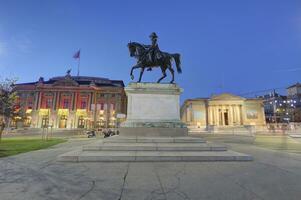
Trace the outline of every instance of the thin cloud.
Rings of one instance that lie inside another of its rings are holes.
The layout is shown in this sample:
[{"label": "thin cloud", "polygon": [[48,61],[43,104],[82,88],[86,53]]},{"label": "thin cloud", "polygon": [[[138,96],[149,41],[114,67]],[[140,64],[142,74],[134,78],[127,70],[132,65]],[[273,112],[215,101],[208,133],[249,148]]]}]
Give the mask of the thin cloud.
[{"label": "thin cloud", "polygon": [[283,69],[275,70],[275,72],[290,72],[301,71],[301,68],[293,68],[291,69]]}]

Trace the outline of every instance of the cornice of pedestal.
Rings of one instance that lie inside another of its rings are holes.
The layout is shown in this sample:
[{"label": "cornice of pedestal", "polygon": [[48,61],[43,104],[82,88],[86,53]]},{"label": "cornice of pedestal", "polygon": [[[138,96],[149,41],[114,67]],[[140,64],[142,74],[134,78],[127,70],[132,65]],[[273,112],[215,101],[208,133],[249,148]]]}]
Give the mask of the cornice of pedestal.
[{"label": "cornice of pedestal", "polygon": [[184,90],[177,85],[178,84],[160,83],[142,83],[132,82],[126,87],[125,88],[125,92],[128,94],[132,93],[143,94],[163,94],[180,95],[183,91]]}]

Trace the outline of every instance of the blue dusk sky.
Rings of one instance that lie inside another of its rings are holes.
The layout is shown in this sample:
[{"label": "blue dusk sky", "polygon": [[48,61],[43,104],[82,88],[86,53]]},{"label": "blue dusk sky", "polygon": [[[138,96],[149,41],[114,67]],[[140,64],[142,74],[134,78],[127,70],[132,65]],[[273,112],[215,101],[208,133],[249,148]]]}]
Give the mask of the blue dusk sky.
[{"label": "blue dusk sky", "polygon": [[[278,88],[283,91],[285,87],[301,80],[301,0],[182,0],[140,0],[134,1],[119,0],[98,1],[88,0],[83,1],[71,0],[0,0],[0,64],[1,78],[12,77],[18,77],[20,82],[26,82],[37,81],[40,76],[46,79],[56,76],[64,75],[67,69],[72,68],[72,74],[76,76],[77,62],[72,56],[81,47],[81,66],[80,75],[105,77],[112,79],[124,80],[127,85],[130,81],[129,70],[136,62],[134,58],[129,57],[127,42],[133,41],[150,44],[149,36],[151,32],[156,32],[159,37],[158,43],[162,51],[181,54],[183,74],[176,74],[176,82],[185,89],[181,99],[200,97],[206,97],[223,92],[254,95],[263,90]],[[150,72],[146,72],[143,81],[156,81],[161,75],[160,68]],[[165,81],[171,80],[169,74]],[[136,79],[139,71],[135,71]]]}]

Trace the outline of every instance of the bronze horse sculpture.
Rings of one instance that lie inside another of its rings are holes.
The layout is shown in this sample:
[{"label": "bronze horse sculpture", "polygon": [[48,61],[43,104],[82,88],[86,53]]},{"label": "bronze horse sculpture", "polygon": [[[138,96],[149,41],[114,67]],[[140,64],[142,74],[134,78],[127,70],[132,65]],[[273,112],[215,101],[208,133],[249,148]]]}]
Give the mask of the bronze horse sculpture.
[{"label": "bronze horse sculpture", "polygon": [[144,72],[145,68],[148,68],[148,72],[152,70],[152,68],[160,67],[163,75],[157,82],[158,84],[162,80],[167,76],[166,72],[167,68],[171,73],[173,79],[169,82],[172,83],[174,82],[174,70],[171,63],[173,58],[176,64],[176,68],[178,73],[181,73],[182,71],[181,67],[180,54],[176,53],[174,54],[170,54],[166,52],[161,52],[160,50],[160,56],[152,59],[148,59],[147,51],[147,47],[145,45],[137,43],[138,42],[129,42],[128,45],[131,57],[135,57],[137,59],[137,63],[131,68],[131,72],[130,75],[132,80],[134,79],[133,70],[136,69],[140,68],[140,74],[138,82],[141,82],[142,76]]}]

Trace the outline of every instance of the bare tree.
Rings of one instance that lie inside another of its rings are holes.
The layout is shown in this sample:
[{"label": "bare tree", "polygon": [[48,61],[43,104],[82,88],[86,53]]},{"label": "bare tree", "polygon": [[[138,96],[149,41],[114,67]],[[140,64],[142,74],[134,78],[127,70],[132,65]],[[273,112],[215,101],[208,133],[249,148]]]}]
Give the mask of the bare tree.
[{"label": "bare tree", "polygon": [[0,140],[1,142],[2,135],[4,128],[9,126],[11,118],[14,116],[15,112],[15,103],[17,95],[16,94],[13,90],[14,84],[16,83],[16,79],[12,79],[6,78],[8,79],[0,80]]}]

